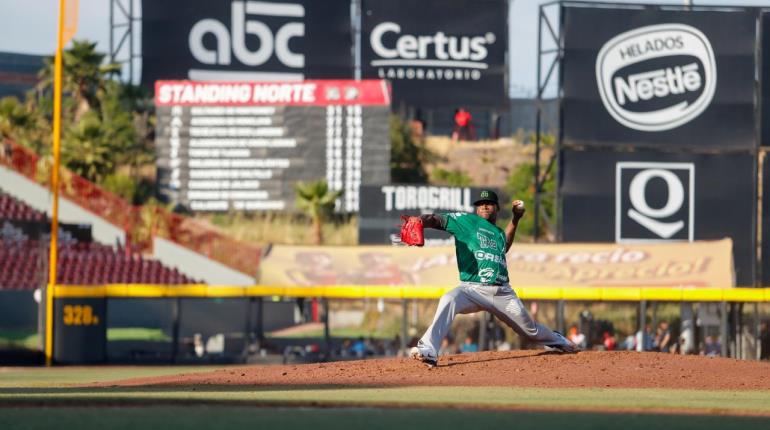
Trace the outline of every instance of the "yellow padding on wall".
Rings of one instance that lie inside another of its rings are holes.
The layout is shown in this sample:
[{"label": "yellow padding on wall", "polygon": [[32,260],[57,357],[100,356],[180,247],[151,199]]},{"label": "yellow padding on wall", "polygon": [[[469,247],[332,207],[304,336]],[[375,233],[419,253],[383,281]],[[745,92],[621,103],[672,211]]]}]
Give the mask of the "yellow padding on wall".
[{"label": "yellow padding on wall", "polygon": [[[378,298],[393,299],[436,299],[456,286],[429,285],[425,286],[367,285],[271,286],[256,285],[250,286],[182,285],[110,284],[93,286],[71,285],[59,285],[54,288],[54,296],[62,297],[159,298],[185,297],[216,298],[259,297],[309,297],[347,299]],[[513,288],[521,298],[527,300],[607,301],[684,301],[695,302],[718,301],[743,302],[770,302],[770,288],[723,288],[653,287],[592,287],[578,286],[572,287],[550,286],[523,286]]]}]

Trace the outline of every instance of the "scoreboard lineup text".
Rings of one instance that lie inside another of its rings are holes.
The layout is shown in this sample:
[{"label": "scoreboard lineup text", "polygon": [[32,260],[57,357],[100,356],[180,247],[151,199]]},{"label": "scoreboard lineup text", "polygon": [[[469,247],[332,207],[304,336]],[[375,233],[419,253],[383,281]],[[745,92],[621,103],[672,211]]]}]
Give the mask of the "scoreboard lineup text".
[{"label": "scoreboard lineup text", "polygon": [[299,83],[209,83],[186,81],[160,81],[156,83],[158,174],[162,192],[173,202],[183,204],[193,211],[266,210],[292,210],[294,203],[294,186],[296,182],[326,179],[331,189],[344,191],[335,208],[342,212],[357,212],[359,207],[359,191],[362,184],[389,183],[390,144],[388,134],[389,92],[382,81],[306,81]]}]

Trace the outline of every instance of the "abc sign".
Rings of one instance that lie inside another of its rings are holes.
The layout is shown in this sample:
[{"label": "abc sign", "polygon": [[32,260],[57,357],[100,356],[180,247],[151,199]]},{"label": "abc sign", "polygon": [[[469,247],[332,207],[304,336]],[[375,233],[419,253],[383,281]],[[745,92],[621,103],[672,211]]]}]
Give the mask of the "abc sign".
[{"label": "abc sign", "polygon": [[620,162],[616,166],[616,242],[645,241],[664,241],[681,240],[692,241],[694,232],[694,163]]},{"label": "abc sign", "polygon": [[[274,52],[280,62],[291,68],[303,68],[305,61],[304,55],[292,52],[289,48],[290,39],[304,36],[305,28],[303,22],[290,22],[284,25],[274,34],[265,23],[255,20],[246,20],[246,14],[300,18],[304,17],[305,11],[301,4],[273,3],[250,1],[233,1],[231,8],[231,31],[223,23],[214,19],[203,19],[193,26],[189,34],[188,42],[191,53],[201,63],[213,65],[228,65],[232,62],[231,51],[240,62],[248,66],[259,66],[267,62]],[[253,51],[246,46],[245,39],[247,34],[259,38],[259,47]],[[203,44],[204,35],[211,33],[216,38],[216,49],[208,49]]]}]

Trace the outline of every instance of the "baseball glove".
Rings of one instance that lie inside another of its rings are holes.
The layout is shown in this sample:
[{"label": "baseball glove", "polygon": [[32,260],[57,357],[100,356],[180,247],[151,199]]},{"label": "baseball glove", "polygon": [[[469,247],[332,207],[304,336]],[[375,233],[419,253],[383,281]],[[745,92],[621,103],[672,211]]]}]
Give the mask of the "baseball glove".
[{"label": "baseball glove", "polygon": [[418,217],[411,217],[402,215],[401,218],[402,223],[400,232],[401,234],[401,243],[412,246],[424,246],[424,232],[422,220]]}]

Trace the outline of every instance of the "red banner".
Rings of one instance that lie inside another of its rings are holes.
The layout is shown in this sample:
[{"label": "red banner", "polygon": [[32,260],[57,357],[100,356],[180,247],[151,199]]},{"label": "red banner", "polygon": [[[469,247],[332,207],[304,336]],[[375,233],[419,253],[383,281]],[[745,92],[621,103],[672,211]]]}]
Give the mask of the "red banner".
[{"label": "red banner", "polygon": [[285,105],[300,106],[355,105],[390,105],[390,87],[385,80],[309,80],[298,82],[223,82],[201,81],[155,81],[155,106],[194,106],[198,105],[235,106]]}]

